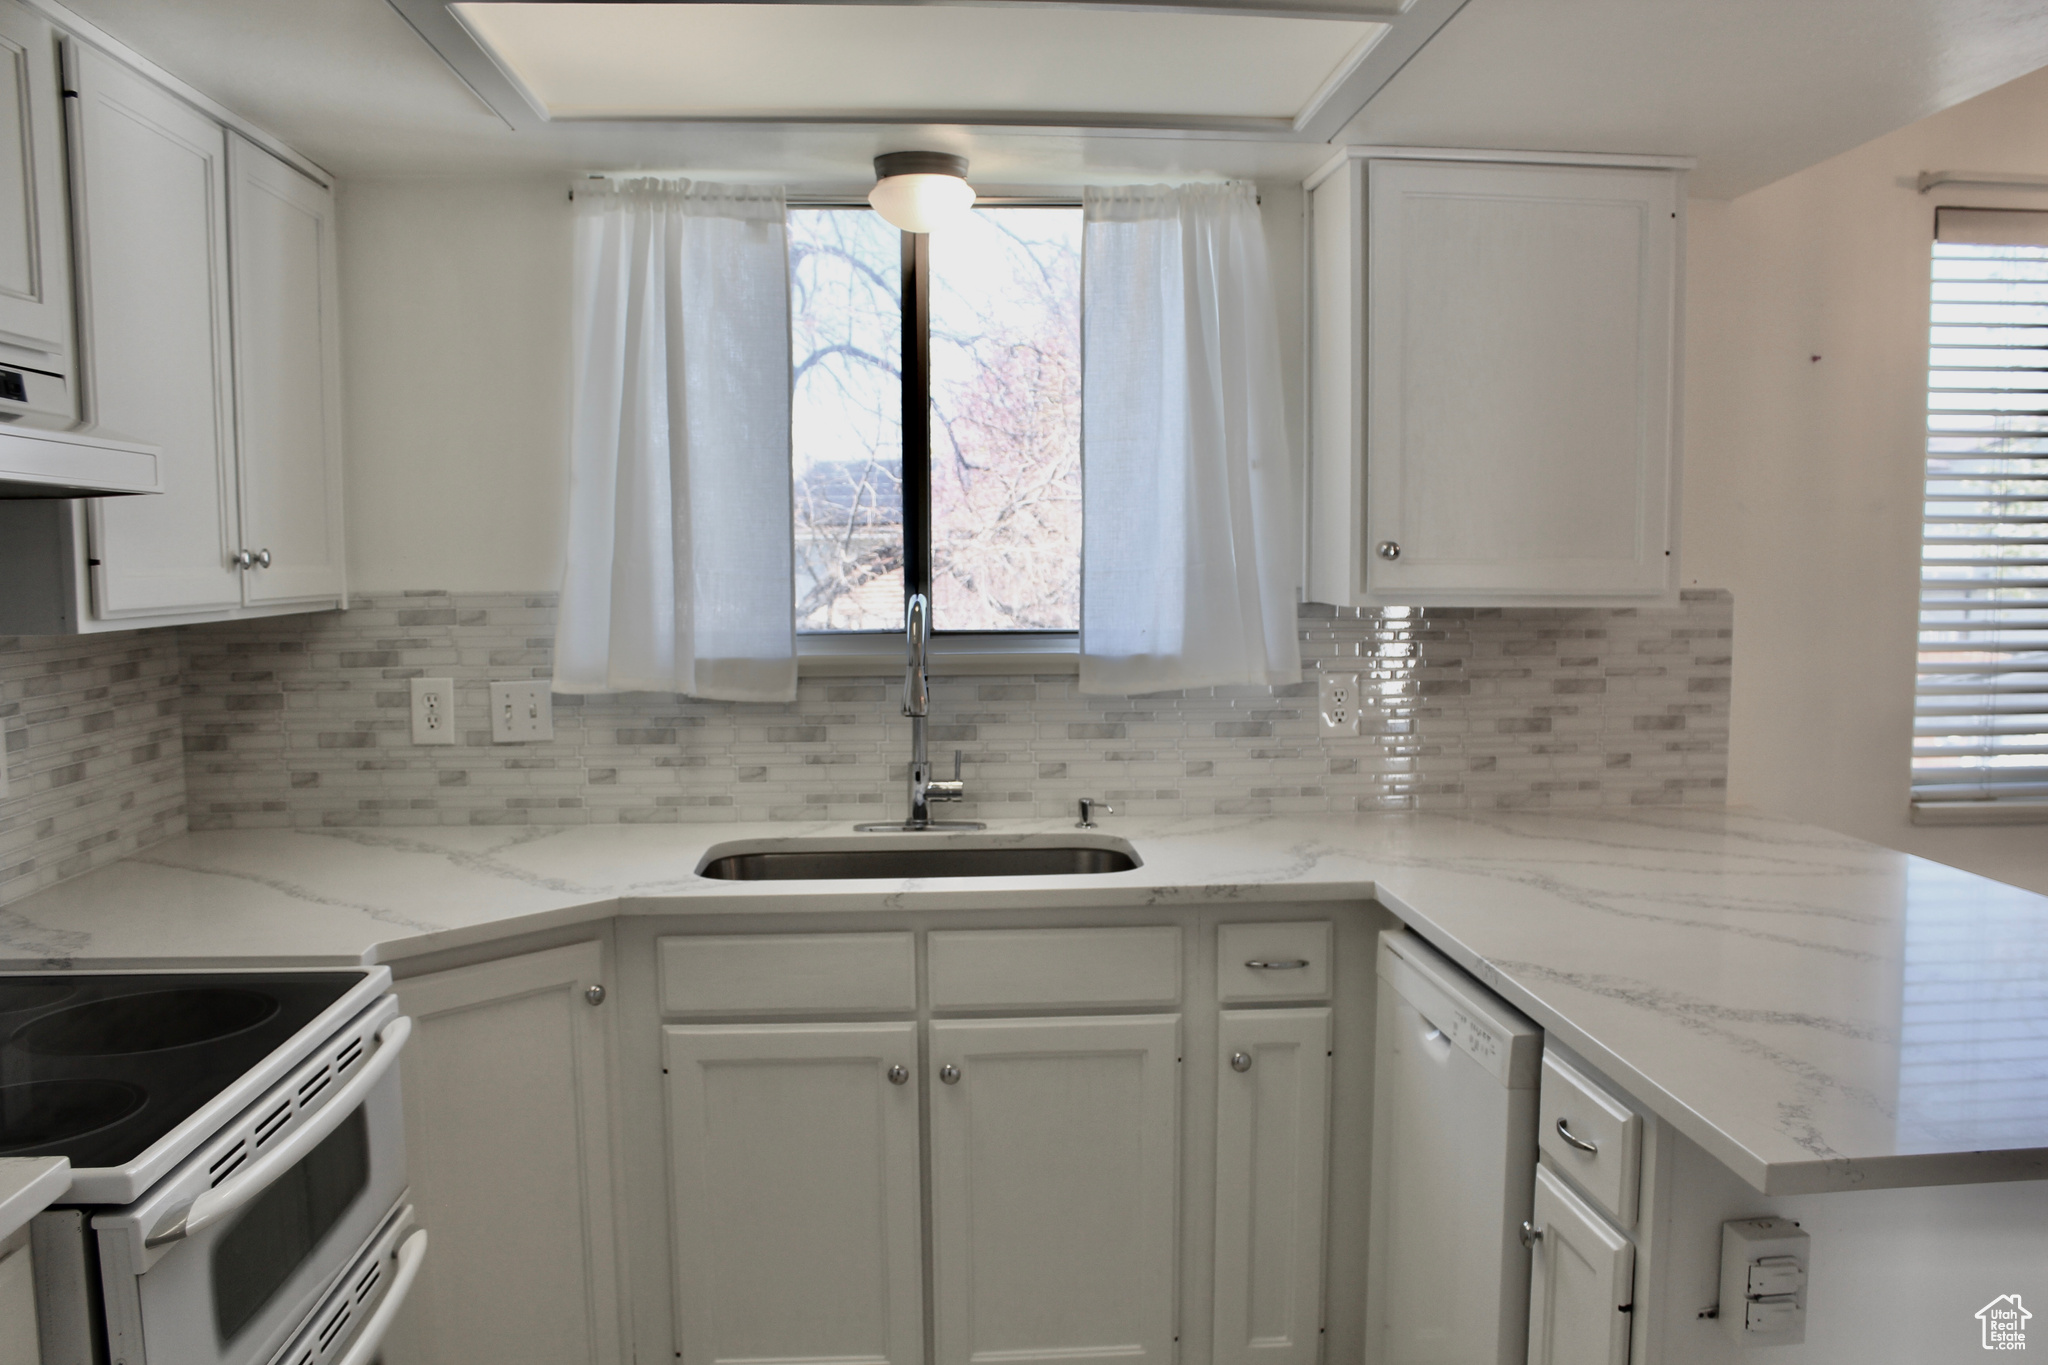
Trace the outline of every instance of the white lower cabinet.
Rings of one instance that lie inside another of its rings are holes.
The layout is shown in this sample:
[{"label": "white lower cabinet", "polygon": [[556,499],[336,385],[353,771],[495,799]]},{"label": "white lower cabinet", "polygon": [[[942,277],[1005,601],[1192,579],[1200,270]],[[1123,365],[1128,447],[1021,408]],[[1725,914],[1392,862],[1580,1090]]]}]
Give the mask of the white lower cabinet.
[{"label": "white lower cabinet", "polygon": [[610,1365],[621,1358],[607,1045],[610,1009],[590,1002],[592,988],[602,985],[603,946],[592,941],[399,981],[394,989],[415,1030],[402,1060],[408,1168],[420,1222],[431,1233],[432,1249],[383,1353],[384,1365],[584,1365]]},{"label": "white lower cabinet", "polygon": [[1214,1365],[1316,1365],[1320,1349],[1330,1079],[1331,1011],[1316,1008],[1225,1011],[1219,1029],[1218,1066],[1214,1340]]},{"label": "white lower cabinet", "polygon": [[938,1021],[931,1024],[931,1105],[934,1319],[937,1365],[1171,1361],[1174,1356],[1174,1292],[1177,1245],[1179,1016]]},{"label": "white lower cabinet", "polygon": [[41,1359],[34,1291],[32,1256],[25,1229],[14,1239],[0,1239],[0,1365],[38,1365]]},{"label": "white lower cabinet", "polygon": [[1532,1222],[1536,1235],[1531,1274],[1529,1365],[1623,1365],[1628,1360],[1633,1299],[1634,1244],[1547,1167],[1538,1165]]},{"label": "white lower cabinet", "polygon": [[[1359,1365],[1364,1189],[1331,1153],[1364,1154],[1369,1131],[1370,932],[1284,906],[1263,913],[1201,909],[1160,916],[1164,924],[1092,923],[1079,916],[879,917],[858,931],[809,920],[780,933],[712,922],[622,927],[623,989],[659,1013],[660,1025],[621,1035],[622,1075],[659,1075],[660,1091],[630,1089],[623,1187],[666,1183],[662,1206],[636,1201],[622,1215],[634,1271],[631,1308],[639,1353],[690,1365],[1325,1365]],[[1262,978],[1234,963],[1285,963]]]},{"label": "white lower cabinet", "polygon": [[745,1361],[860,1362],[864,1365],[918,1365],[923,1357],[918,1055],[915,1023],[685,1025],[663,1029],[678,1355],[684,1365],[731,1365]]}]

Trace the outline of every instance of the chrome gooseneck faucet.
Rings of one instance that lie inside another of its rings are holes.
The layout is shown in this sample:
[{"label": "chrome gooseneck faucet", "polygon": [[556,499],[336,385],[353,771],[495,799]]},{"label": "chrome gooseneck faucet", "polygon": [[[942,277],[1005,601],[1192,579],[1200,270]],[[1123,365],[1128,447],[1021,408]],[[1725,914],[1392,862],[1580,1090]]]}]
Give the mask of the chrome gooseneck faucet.
[{"label": "chrome gooseneck faucet", "polygon": [[912,594],[906,608],[907,662],[902,713],[911,720],[912,749],[907,778],[909,811],[907,819],[900,823],[864,824],[856,827],[861,831],[902,830],[976,830],[986,828],[981,822],[932,820],[929,807],[935,802],[957,802],[965,799],[965,784],[961,777],[961,753],[956,749],[953,779],[932,779],[928,750],[929,683],[927,670],[930,606],[925,593]]}]

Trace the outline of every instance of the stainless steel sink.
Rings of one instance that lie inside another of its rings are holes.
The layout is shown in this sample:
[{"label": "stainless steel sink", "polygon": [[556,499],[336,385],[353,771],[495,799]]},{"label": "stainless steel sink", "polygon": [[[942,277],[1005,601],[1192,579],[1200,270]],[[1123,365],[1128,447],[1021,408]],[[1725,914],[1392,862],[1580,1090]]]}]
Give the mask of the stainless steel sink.
[{"label": "stainless steel sink", "polygon": [[1128,871],[1141,865],[1135,855],[1119,849],[1081,846],[1025,846],[1021,847],[900,847],[837,850],[787,849],[735,853],[712,858],[699,871],[699,875],[714,879],[741,881],[929,878],[1101,874]]}]

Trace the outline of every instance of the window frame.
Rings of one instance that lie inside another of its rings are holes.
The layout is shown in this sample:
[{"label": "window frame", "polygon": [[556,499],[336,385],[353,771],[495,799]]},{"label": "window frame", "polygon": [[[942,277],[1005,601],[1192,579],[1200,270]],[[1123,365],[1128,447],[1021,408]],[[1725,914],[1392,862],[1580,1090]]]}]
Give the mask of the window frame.
[{"label": "window frame", "polygon": [[[931,493],[930,276],[929,234],[901,233],[902,378],[902,501],[905,595],[931,592]],[[930,653],[954,673],[1078,672],[1079,630],[951,631],[933,628]],[[902,665],[901,629],[804,631],[797,629],[799,672],[809,674],[863,675]],[[1083,200],[1073,192],[977,196],[974,207],[1084,208]],[[785,200],[790,209],[873,211],[863,197],[789,194]],[[911,451],[922,451],[922,460],[912,462]]]}]

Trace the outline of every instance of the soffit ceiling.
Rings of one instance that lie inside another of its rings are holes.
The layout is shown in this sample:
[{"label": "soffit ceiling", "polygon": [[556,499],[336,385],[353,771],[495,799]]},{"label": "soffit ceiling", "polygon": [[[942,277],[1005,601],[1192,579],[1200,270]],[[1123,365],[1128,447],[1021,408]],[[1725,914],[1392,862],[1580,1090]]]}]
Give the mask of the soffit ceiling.
[{"label": "soffit ceiling", "polygon": [[[1757,187],[2048,64],[2048,5],[2023,0],[1470,0],[1332,140],[1339,142],[1671,154],[1698,157],[1693,193],[1725,198]],[[553,121],[515,131],[472,93],[385,0],[67,0],[71,8],[344,177],[464,175],[633,168],[768,174],[798,182],[863,184],[874,153],[914,146],[968,154],[978,187],[1208,173],[1294,179],[1328,158],[1329,147],[1196,133],[1035,131],[910,125]]]}]

